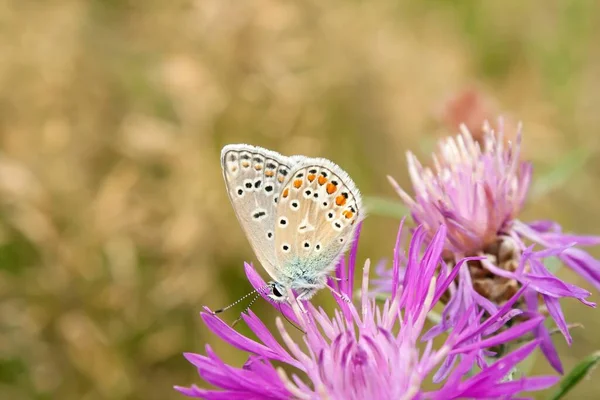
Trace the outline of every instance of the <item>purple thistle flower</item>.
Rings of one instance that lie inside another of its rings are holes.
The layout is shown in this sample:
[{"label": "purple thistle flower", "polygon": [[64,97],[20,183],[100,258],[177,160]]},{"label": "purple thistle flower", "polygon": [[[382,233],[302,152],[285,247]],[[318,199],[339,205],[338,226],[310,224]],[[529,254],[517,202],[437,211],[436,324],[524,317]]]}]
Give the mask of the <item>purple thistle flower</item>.
[{"label": "purple thistle flower", "polygon": [[[280,342],[251,310],[242,316],[259,341],[240,335],[208,309],[200,314],[207,326],[222,339],[234,347],[250,354],[248,360],[242,368],[226,365],[207,345],[206,355],[186,354],[186,358],[196,367],[202,379],[217,388],[211,389],[176,387],[181,393],[193,397],[209,399],[357,399],[432,399],[510,397],[520,392],[544,389],[557,382],[555,377],[524,378],[504,383],[504,378],[514,366],[532,352],[540,343],[536,340],[524,346],[474,375],[467,377],[482,348],[502,344],[538,328],[544,317],[531,314],[527,321],[498,333],[498,322],[505,322],[516,297],[485,319],[479,318],[470,324],[468,313],[459,319],[442,345],[434,350],[432,340],[426,340],[425,350],[419,350],[417,343],[424,340],[423,331],[427,314],[445,293],[464,263],[477,258],[460,260],[453,269],[439,269],[447,229],[440,227],[420,257],[426,234],[425,229],[418,229],[413,236],[403,269],[399,268],[400,251],[395,251],[392,284],[395,293],[381,305],[375,301],[368,290],[370,262],[364,265],[359,304],[355,305],[349,301],[353,288],[357,243],[353,244],[347,264],[344,259],[337,265],[336,278],[328,283],[340,293],[332,292],[337,304],[333,317],[306,301],[301,308],[294,298],[290,304],[277,304],[285,315],[304,331],[302,344],[293,341],[280,317],[276,321]],[[436,391],[425,391],[421,384],[450,357],[461,360],[457,365],[446,368],[448,377]],[[245,264],[246,273],[251,283],[260,293],[265,284],[251,265]],[[286,365],[286,370],[275,367],[274,362]]]},{"label": "purple thistle flower", "polygon": [[[559,302],[562,297],[572,297],[589,306],[596,304],[584,300],[590,295],[588,291],[562,281],[552,274],[543,264],[549,257],[556,257],[600,290],[600,262],[576,246],[600,245],[600,237],[564,234],[554,221],[521,222],[517,217],[525,201],[532,175],[532,164],[520,160],[521,131],[519,126],[516,143],[504,143],[502,120],[497,134],[486,124],[483,146],[479,145],[463,125],[461,135],[441,140],[438,154],[433,154],[433,168],[423,167],[412,153],[407,154],[409,171],[415,195],[413,199],[389,176],[390,181],[402,199],[410,208],[414,222],[424,227],[430,240],[441,225],[448,226],[448,232],[443,259],[451,267],[465,256],[484,256],[483,260],[469,263],[460,274],[460,281],[452,286],[448,294],[443,323],[431,334],[436,334],[454,325],[469,306],[473,304],[489,313],[504,303],[524,285],[529,285],[517,303],[517,308],[528,311],[538,311],[538,298],[544,302],[548,313],[556,323],[568,343],[572,342]],[[562,373],[562,366],[545,328],[541,326],[537,330],[537,336],[543,340],[542,350],[556,370]],[[389,272],[382,272],[378,281],[379,290],[391,290]],[[526,239],[540,246],[544,249],[536,252],[525,244]]]}]

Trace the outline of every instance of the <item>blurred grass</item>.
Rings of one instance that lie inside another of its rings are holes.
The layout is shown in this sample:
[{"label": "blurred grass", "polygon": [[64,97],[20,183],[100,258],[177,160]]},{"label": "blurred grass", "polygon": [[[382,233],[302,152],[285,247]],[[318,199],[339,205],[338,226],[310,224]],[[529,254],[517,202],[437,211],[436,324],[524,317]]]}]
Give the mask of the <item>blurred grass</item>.
[{"label": "blurred grass", "polygon": [[[244,361],[207,332],[197,314],[203,304],[216,308],[235,300],[250,288],[242,276],[242,260],[255,260],[227,201],[217,155],[226,143],[248,142],[284,152],[329,157],[349,171],[365,195],[394,198],[385,176],[390,174],[407,187],[404,153],[409,147],[423,157],[435,138],[450,131],[435,117],[445,98],[471,84],[490,94],[510,121],[524,120],[526,157],[535,161],[536,171],[549,171],[562,157],[583,148],[592,154],[585,167],[526,209],[524,218],[553,218],[570,231],[597,233],[600,217],[597,203],[599,180],[598,144],[600,69],[600,6],[594,1],[418,2],[388,0],[309,2],[196,0],[152,1],[34,1],[6,0],[0,10],[0,399],[155,399],[180,398],[170,387],[198,382],[193,369],[180,354],[185,351],[203,352],[204,343],[210,343],[225,360],[240,364]],[[599,314],[574,302],[564,302],[568,321],[585,322],[587,329],[574,332],[574,345],[569,349],[556,339],[567,370],[598,346]],[[390,256],[398,220],[372,216],[364,226],[359,259]],[[579,398],[596,398],[600,393],[592,381],[585,381],[571,393]],[[256,304],[256,313],[267,316],[274,313],[265,304]],[[575,283],[587,286],[563,268],[560,274]],[[550,372],[540,358],[533,372]]]},{"label": "blurred grass", "polygon": [[600,361],[600,352],[596,351],[587,357],[574,367],[572,371],[568,372],[558,385],[558,387],[552,395],[551,400],[557,400],[568,397],[565,396],[584,379],[589,378],[594,371]]}]

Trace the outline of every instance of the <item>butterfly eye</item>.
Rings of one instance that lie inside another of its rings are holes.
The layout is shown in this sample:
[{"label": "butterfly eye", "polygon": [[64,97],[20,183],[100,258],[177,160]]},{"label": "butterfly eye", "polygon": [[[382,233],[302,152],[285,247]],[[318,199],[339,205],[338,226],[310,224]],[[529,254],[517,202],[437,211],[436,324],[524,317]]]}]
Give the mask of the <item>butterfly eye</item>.
[{"label": "butterfly eye", "polygon": [[277,297],[283,297],[283,294],[278,287],[278,285],[273,285],[272,288],[272,294]]},{"label": "butterfly eye", "polygon": [[268,297],[272,300],[279,302],[285,301],[287,299],[285,287],[279,283],[274,281],[272,281],[267,284],[270,290],[269,294],[268,292]]}]

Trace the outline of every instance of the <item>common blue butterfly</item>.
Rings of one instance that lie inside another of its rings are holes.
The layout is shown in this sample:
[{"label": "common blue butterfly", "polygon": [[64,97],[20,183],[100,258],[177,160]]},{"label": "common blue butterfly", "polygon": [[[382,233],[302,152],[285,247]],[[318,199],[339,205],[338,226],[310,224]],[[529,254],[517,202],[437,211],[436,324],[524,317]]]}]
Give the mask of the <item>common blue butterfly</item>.
[{"label": "common blue butterfly", "polygon": [[347,173],[334,163],[324,158],[311,158],[299,155],[288,157],[263,148],[244,144],[225,145],[221,153],[221,163],[228,194],[238,219],[259,261],[273,280],[269,284],[271,299],[279,302],[288,300],[288,289],[294,290],[300,300],[308,299],[327,285],[327,276],[335,269],[336,263],[352,242],[357,227],[365,215],[359,190]]}]

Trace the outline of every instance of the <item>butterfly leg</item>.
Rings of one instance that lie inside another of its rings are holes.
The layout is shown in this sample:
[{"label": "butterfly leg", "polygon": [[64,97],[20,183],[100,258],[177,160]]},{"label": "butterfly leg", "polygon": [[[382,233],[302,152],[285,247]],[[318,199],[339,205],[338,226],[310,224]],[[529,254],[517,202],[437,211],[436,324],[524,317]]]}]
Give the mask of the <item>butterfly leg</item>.
[{"label": "butterfly leg", "polygon": [[349,297],[344,293],[337,292],[333,287],[328,284],[326,284],[326,285],[334,295],[338,296],[340,299],[347,303],[350,303],[351,301]]},{"label": "butterfly leg", "polygon": [[301,311],[305,314],[309,313],[308,312],[304,306],[303,302],[305,297],[307,297],[307,292],[301,292],[296,299],[297,303]]}]

